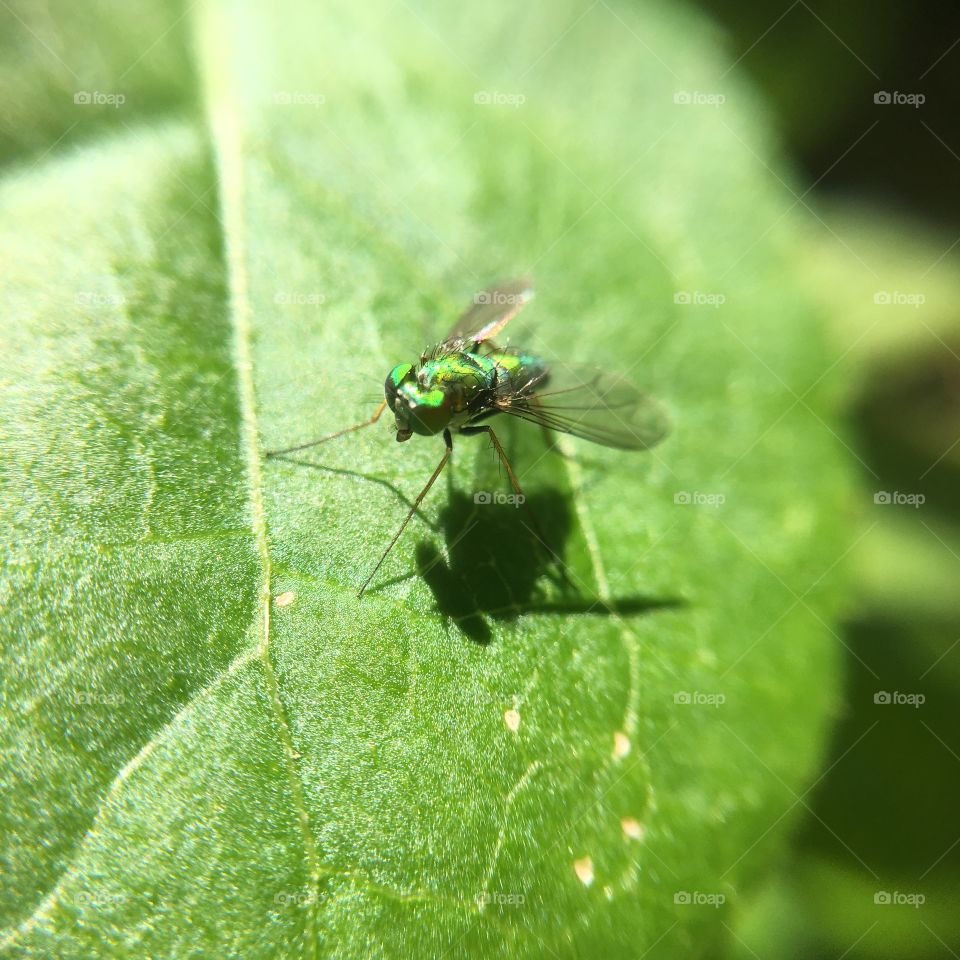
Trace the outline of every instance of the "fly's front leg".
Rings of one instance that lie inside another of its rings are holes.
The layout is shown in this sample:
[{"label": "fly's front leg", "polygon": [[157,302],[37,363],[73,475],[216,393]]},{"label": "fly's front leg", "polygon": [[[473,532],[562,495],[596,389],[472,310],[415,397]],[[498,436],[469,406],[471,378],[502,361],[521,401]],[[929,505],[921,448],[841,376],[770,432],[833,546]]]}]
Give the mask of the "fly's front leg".
[{"label": "fly's front leg", "polygon": [[300,451],[326,442],[376,423],[386,408],[386,400],[382,400],[378,406],[375,412],[370,419],[341,430],[316,440],[283,449],[269,451],[265,454],[269,458]]},{"label": "fly's front leg", "polygon": [[368,577],[359,590],[357,597],[361,597],[391,550],[397,542],[411,519],[431,487],[442,472],[452,453],[452,437],[449,429],[444,429],[443,436],[446,448],[442,458],[432,475],[418,495],[399,528]]}]

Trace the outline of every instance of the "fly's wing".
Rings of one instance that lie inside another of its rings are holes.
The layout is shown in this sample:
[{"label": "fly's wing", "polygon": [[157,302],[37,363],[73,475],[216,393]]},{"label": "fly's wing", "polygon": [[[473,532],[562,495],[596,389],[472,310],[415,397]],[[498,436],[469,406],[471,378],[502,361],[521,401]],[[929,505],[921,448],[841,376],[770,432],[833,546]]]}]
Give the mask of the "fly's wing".
[{"label": "fly's wing", "polygon": [[521,391],[500,399],[497,405],[500,411],[541,425],[546,428],[580,437],[605,446],[630,450],[649,449],[661,441],[669,432],[669,418],[662,405],[623,378],[596,368],[582,367],[552,366],[540,382],[532,382]]},{"label": "fly's wing", "polygon": [[532,282],[527,278],[520,278],[489,288],[476,295],[474,304],[460,317],[440,346],[449,349],[468,344],[478,344],[491,338],[504,328],[534,296]]}]

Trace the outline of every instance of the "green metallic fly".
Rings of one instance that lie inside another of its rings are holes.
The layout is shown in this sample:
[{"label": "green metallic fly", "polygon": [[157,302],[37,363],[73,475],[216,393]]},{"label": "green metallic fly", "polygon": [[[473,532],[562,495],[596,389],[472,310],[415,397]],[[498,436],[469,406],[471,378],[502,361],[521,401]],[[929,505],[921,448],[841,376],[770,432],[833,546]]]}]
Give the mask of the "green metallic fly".
[{"label": "green metallic fly", "polygon": [[628,450],[649,449],[665,437],[670,427],[662,405],[620,377],[599,369],[553,364],[538,356],[509,346],[499,347],[492,341],[534,296],[528,280],[515,280],[490,288],[477,296],[443,341],[421,355],[417,363],[399,363],[389,372],[384,385],[385,396],[370,419],[311,442],[266,453],[269,458],[309,448],[377,423],[387,406],[395,417],[396,441],[408,441],[412,435],[443,436],[446,451],[357,595],[361,597],[452,455],[452,434],[467,435],[486,433],[505,468],[514,492],[525,500],[521,486],[497,436],[487,420],[502,413],[538,424],[544,429],[566,433],[610,447]]}]

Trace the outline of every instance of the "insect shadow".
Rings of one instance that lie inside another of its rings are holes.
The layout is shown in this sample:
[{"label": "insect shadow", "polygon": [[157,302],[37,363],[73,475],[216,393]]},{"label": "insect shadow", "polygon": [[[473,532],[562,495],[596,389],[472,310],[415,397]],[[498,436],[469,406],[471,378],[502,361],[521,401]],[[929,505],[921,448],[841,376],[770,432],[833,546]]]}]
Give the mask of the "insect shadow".
[{"label": "insect shadow", "polygon": [[633,596],[604,601],[567,573],[564,558],[573,523],[568,494],[549,488],[532,493],[523,505],[507,502],[476,503],[473,496],[450,490],[447,505],[440,511],[439,526],[447,545],[446,558],[432,541],[418,543],[415,553],[417,572],[434,594],[438,612],[450,618],[473,642],[485,645],[493,639],[490,621],[509,621],[528,613],[567,615],[631,615],[679,605],[678,600]]},{"label": "insect shadow", "polygon": [[[404,507],[411,508],[413,503],[398,487],[383,478],[344,468],[332,467],[287,455],[276,456],[276,459],[302,467],[338,476],[356,478],[381,486],[391,492]],[[420,512],[416,515],[429,527],[434,528],[431,520]]]}]

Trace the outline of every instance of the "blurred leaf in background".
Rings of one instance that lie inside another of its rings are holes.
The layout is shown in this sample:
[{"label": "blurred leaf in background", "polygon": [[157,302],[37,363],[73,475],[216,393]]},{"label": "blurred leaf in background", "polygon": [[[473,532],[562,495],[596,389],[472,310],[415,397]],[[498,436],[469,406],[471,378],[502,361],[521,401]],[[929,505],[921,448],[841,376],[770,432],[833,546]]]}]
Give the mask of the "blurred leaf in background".
[{"label": "blurred leaf in background", "polygon": [[[739,929],[739,955],[797,957],[950,957],[960,939],[955,906],[960,888],[960,840],[953,815],[960,795],[960,606],[960,499],[957,495],[960,463],[960,259],[956,250],[960,216],[955,92],[960,74],[960,21],[956,7],[927,3],[910,6],[820,0],[773,7],[747,2],[720,5],[704,2],[724,23],[732,56],[761,83],[808,190],[797,190],[800,203],[812,207],[818,222],[805,253],[833,321],[836,373],[846,383],[849,418],[865,488],[862,533],[853,552],[858,604],[847,632],[847,704],[813,808],[797,838],[794,865],[758,899]],[[924,102],[899,107],[876,96],[880,91],[919,94]],[[883,703],[883,693],[925,698],[916,706]]]}]

